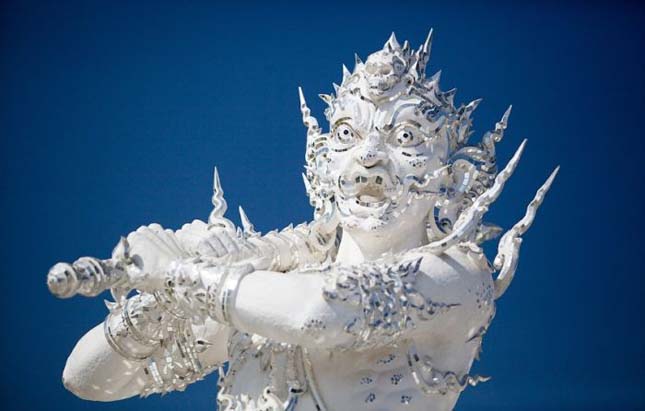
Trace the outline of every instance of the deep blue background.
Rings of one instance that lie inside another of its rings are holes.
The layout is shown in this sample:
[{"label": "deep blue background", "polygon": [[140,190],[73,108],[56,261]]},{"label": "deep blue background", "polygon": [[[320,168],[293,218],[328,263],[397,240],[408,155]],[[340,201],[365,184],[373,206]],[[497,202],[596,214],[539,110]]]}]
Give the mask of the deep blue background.
[{"label": "deep blue background", "polygon": [[144,223],[157,222],[173,229],[194,218],[208,217],[213,164],[219,167],[230,211],[242,204],[261,231],[311,218],[301,179],[305,133],[300,121],[296,88],[301,84],[320,120],[324,103],[314,97],[341,80],[341,62],[352,68],[354,51],[364,57],[380,48],[392,30],[417,47],[432,26],[436,34],[429,71],[443,69],[443,88],[459,87],[458,102],[485,97],[475,117],[476,138],[493,125],[510,102],[515,106],[508,132],[498,154],[505,163],[524,136],[530,140],[522,163],[489,217],[507,228],[519,218],[534,192],[555,165],[562,164],[562,171],[525,240],[518,274],[508,293],[499,301],[498,314],[484,342],[484,352],[474,371],[494,376],[491,382],[466,390],[458,405],[458,410],[632,410],[645,408],[644,379],[642,212],[644,81],[644,8],[634,4],[549,3],[488,5],[449,2],[294,5],[197,4],[85,2],[60,4],[4,1],[0,7],[1,260],[2,314],[0,405],[6,410],[43,410],[214,409],[215,376],[181,393],[109,404],[82,402],[63,389],[60,377],[66,358],[78,338],[107,314],[100,298],[58,301],[47,292],[44,276],[52,263],[88,255],[106,257],[118,238]]}]

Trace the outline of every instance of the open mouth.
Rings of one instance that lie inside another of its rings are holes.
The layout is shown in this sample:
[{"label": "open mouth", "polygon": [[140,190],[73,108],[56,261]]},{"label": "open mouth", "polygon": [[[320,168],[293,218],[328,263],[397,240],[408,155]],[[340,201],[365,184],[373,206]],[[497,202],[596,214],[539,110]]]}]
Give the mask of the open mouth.
[{"label": "open mouth", "polygon": [[378,184],[372,184],[370,183],[361,187],[355,196],[357,204],[369,207],[378,207],[385,203],[386,198],[383,186]]},{"label": "open mouth", "polygon": [[340,177],[338,183],[342,193],[345,199],[351,199],[357,204],[364,207],[375,208],[381,207],[390,201],[391,184],[388,184],[390,179],[380,173],[372,175],[356,175],[345,177]]}]

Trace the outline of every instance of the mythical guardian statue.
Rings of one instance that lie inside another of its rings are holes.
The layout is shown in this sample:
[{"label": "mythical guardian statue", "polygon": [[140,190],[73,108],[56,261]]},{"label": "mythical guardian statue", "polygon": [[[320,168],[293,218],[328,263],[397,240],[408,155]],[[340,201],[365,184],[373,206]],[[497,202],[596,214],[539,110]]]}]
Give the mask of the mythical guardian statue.
[{"label": "mythical guardian statue", "polygon": [[482,220],[518,163],[525,141],[502,171],[497,170],[495,147],[503,138],[511,108],[479,143],[470,143],[471,116],[480,100],[456,107],[453,90],[441,92],[438,74],[426,77],[432,32],[417,51],[398,43],[393,33],[382,48],[362,62],[357,56],[353,73],[343,66],[343,79],[332,95],[320,95],[327,104],[328,133],[323,131],[311,113],[300,90],[300,107],[307,134],[304,181],[315,214],[312,222],[260,235],[240,207],[242,229],[224,217],[226,206],[216,169],[212,212],[207,222],[196,220],[173,232],[156,224],[141,227],[120,240],[109,260],[84,257],[71,264],[57,263],[48,274],[48,286],[54,295],[64,298],[78,294],[94,296],[109,288],[114,296],[106,320],[83,336],[70,355],[63,373],[63,385],[79,397],[103,402],[180,390],[219,368],[218,404],[221,410],[250,411],[398,410],[451,411],[463,389],[487,378],[468,374],[495,312],[495,302],[506,290],[515,275],[521,241],[555,176],[557,168],[538,191],[523,218],[500,239],[498,254],[491,265],[479,245],[496,237],[502,229]]}]

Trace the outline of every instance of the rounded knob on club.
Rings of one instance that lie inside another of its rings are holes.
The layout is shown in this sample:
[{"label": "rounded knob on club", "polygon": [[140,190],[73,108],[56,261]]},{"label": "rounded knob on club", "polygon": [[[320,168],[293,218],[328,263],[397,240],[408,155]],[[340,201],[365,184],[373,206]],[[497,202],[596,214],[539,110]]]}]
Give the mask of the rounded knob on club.
[{"label": "rounded knob on club", "polygon": [[75,295],[79,285],[77,274],[74,268],[71,264],[61,262],[54,265],[49,271],[47,277],[47,286],[52,294],[59,298],[69,298]]}]

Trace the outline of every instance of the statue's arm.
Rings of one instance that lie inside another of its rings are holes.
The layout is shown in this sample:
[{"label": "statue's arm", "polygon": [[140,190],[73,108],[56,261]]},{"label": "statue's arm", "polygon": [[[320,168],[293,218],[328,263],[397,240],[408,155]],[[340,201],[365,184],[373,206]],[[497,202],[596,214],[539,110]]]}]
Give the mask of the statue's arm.
[{"label": "statue's arm", "polygon": [[213,258],[226,258],[227,263],[238,262],[250,263],[257,269],[285,272],[313,264],[318,264],[328,259],[333,247],[336,234],[334,230],[324,230],[314,222],[300,224],[296,226],[290,225],[280,230],[273,230],[263,235],[255,231],[246,219],[244,213],[242,219],[244,226],[244,230],[239,229],[235,230],[231,221],[220,217],[217,224],[212,224],[199,220],[195,220],[182,226],[176,233],[176,237],[182,245],[190,254]]},{"label": "statue's arm", "polygon": [[126,359],[115,352],[107,342],[103,330],[104,326],[102,322],[85,334],[77,343],[67,360],[63,371],[62,382],[67,389],[81,399],[96,401],[114,401],[131,397],[139,394],[143,389],[146,380],[142,363]]},{"label": "statue's arm", "polygon": [[260,335],[276,341],[300,345],[306,347],[331,348],[355,344],[355,336],[345,331],[346,325],[355,318],[360,307],[331,303],[325,296],[325,274],[319,272],[305,273],[296,272],[280,273],[265,271],[256,271],[244,277],[240,282],[232,307],[229,308],[231,324],[241,331]]},{"label": "statue's arm", "polygon": [[[322,241],[322,236],[308,224],[272,231],[263,236],[248,230],[237,232],[224,225],[214,227],[196,219],[173,233],[156,224],[140,228],[126,237],[132,254],[141,257],[143,271],[162,269],[167,261],[188,255],[199,256],[221,261],[250,263],[256,267],[284,271],[326,259],[330,247]],[[63,374],[63,382],[66,388],[81,398],[99,401],[112,401],[139,395],[181,389],[185,386],[155,382],[150,363],[150,359],[166,357],[160,347],[153,355],[147,352],[134,359],[128,353],[118,352],[105,336],[105,326],[102,322],[80,339],[68,359]],[[201,367],[209,372],[217,365],[226,361],[226,349],[230,328],[205,317],[203,326],[184,320],[185,326],[202,333],[207,343],[197,355]],[[162,311],[164,316],[159,325],[166,326],[170,325],[165,307]],[[169,375],[161,375],[163,381],[173,378]],[[141,327],[150,326],[143,321]],[[183,379],[187,384],[191,379]],[[168,336],[163,341],[168,342]]]},{"label": "statue's arm", "polygon": [[[65,387],[77,396],[83,399],[97,401],[114,401],[138,395],[147,395],[154,392],[166,392],[175,389],[183,389],[185,384],[178,385],[172,383],[173,375],[167,368],[166,358],[172,358],[178,362],[182,360],[175,351],[170,357],[164,355],[176,348],[177,341],[166,335],[165,341],[158,346],[153,346],[149,349],[126,338],[115,337],[120,353],[114,349],[115,341],[109,342],[106,333],[105,323],[101,323],[85,334],[77,343],[67,360],[63,373],[62,380]],[[228,339],[229,328],[208,319],[204,324],[190,326],[190,333],[193,337],[194,352],[199,364],[199,375],[191,375],[195,379],[203,377],[227,360],[226,343]],[[114,327],[121,316],[117,314],[116,319],[106,319]],[[153,378],[152,371],[156,371],[161,380]],[[185,376],[190,367],[180,369]],[[163,326],[170,324],[165,318]]]},{"label": "statue's arm", "polygon": [[[360,348],[391,343],[432,326],[433,320],[447,315],[464,303],[466,296],[459,294],[458,289],[474,288],[482,282],[474,273],[468,283],[459,285],[460,273],[434,277],[430,274],[438,257],[409,256],[394,262],[369,263],[353,266],[333,265],[323,270],[297,271],[282,273],[267,271],[253,271],[247,274],[242,271],[211,270],[201,263],[182,262],[169,274],[177,280],[172,291],[186,309],[210,316],[241,331],[260,335],[277,341],[315,348]],[[207,296],[207,304],[201,304],[193,293]],[[445,262],[446,272],[455,271],[449,262]],[[432,291],[433,288],[447,291],[445,296]],[[463,267],[464,274],[474,270],[470,267]]]}]

